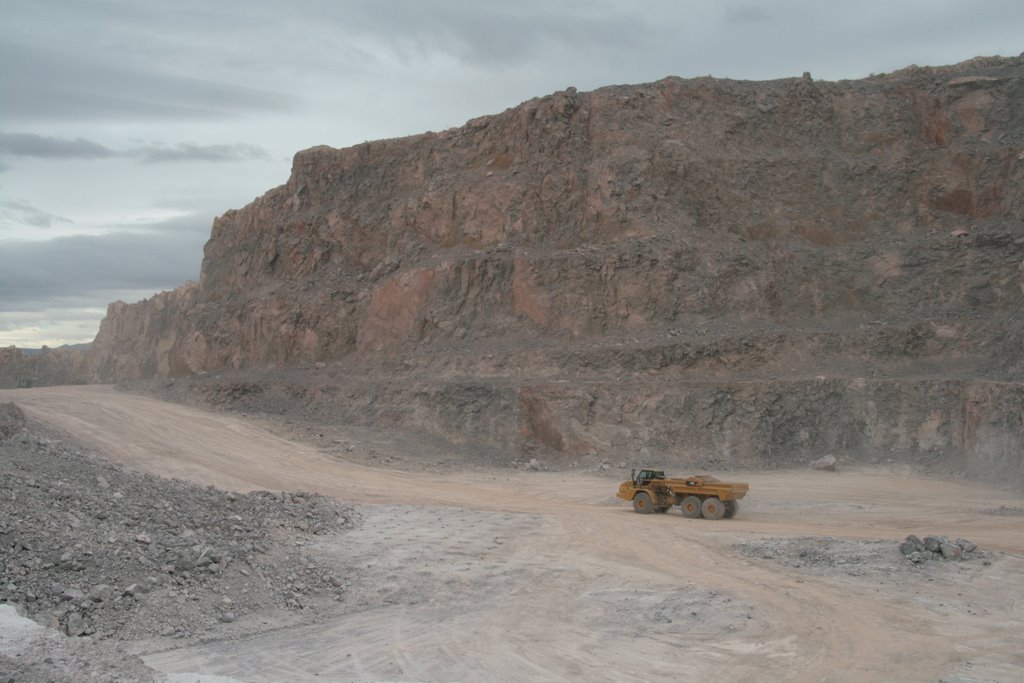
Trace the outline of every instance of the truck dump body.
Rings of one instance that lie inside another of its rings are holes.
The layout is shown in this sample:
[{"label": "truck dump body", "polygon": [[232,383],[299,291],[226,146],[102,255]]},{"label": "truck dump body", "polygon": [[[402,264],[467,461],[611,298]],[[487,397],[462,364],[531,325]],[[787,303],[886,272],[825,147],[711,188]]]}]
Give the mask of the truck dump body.
[{"label": "truck dump body", "polygon": [[632,503],[637,513],[666,512],[673,506],[678,505],[681,509],[683,516],[692,518],[701,517],[717,519],[734,517],[739,508],[738,501],[747,494],[749,487],[747,483],[724,482],[710,475],[698,475],[681,478],[666,478],[663,471],[645,469],[633,473],[631,480],[621,483],[616,496]]}]

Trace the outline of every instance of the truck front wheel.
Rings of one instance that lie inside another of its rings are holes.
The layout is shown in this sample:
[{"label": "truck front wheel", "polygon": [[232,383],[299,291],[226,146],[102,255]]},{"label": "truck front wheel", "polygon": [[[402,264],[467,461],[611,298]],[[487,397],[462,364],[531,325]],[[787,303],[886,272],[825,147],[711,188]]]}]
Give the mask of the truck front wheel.
[{"label": "truck front wheel", "polygon": [[653,512],[653,506],[650,496],[645,492],[638,492],[633,500],[634,511],[641,514],[649,514]]},{"label": "truck front wheel", "polygon": [[734,500],[725,501],[725,512],[724,517],[727,519],[733,518],[737,514],[739,507],[738,501]]}]

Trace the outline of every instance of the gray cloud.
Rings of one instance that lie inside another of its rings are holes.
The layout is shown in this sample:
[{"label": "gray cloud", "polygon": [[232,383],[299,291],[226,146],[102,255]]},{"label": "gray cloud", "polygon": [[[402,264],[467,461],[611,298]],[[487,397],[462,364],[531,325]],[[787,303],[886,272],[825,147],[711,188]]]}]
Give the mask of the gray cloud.
[{"label": "gray cloud", "polygon": [[107,147],[83,138],[70,139],[37,135],[30,133],[10,133],[0,132],[0,153],[15,156],[43,158],[83,159],[105,158],[116,154]]},{"label": "gray cloud", "polygon": [[110,301],[110,293],[121,291],[147,291],[151,293],[176,287],[198,277],[204,244],[209,234],[210,220],[197,216],[154,225],[144,232],[120,231],[96,236],[86,235],[60,237],[45,241],[9,241],[4,244],[4,268],[0,269],[0,298],[6,311],[29,311],[51,306],[56,302],[103,307]]},{"label": "gray cloud", "polygon": [[745,24],[760,24],[772,21],[772,15],[760,5],[750,5],[742,4],[728,7],[725,13],[726,22],[730,24],[742,25]]},{"label": "gray cloud", "polygon": [[49,159],[104,159],[114,157],[136,158],[145,163],[192,161],[230,162],[271,159],[269,152],[263,148],[255,145],[241,143],[204,145],[192,143],[180,143],[173,145],[158,143],[133,147],[122,150],[115,150],[93,141],[82,138],[71,139],[26,133],[0,133],[0,155]]},{"label": "gray cloud", "polygon": [[255,145],[245,144],[230,144],[202,145],[187,143],[183,143],[172,146],[152,145],[126,150],[125,155],[139,158],[146,163],[155,163],[185,161],[231,162],[255,160],[266,160],[271,158],[269,152],[263,148]]},{"label": "gray cloud", "polygon": [[562,51],[580,53],[633,51],[637,54],[644,53],[651,40],[657,37],[658,16],[671,7],[656,1],[648,12],[637,12],[635,5],[615,2],[550,2],[534,0],[498,5],[470,0],[443,0],[427,3],[416,0],[398,0],[384,4],[371,0],[361,0],[340,5],[321,0],[318,9],[333,16],[340,26],[357,35],[369,35],[383,46],[388,46],[405,59],[414,60],[428,53],[448,54],[473,65],[510,67],[520,63],[536,61],[540,55]]},{"label": "gray cloud", "polygon": [[8,228],[20,224],[43,228],[49,228],[55,223],[72,223],[71,219],[47,212],[23,200],[6,199],[8,200],[0,200],[0,229]]},{"label": "gray cloud", "polygon": [[114,224],[110,226],[111,233],[129,233],[143,235],[154,233],[162,233],[175,236],[191,244],[200,244],[200,248],[197,253],[201,256],[202,246],[210,235],[213,218],[211,213],[203,211],[179,216],[150,223],[138,224]]},{"label": "gray cloud", "polygon": [[156,64],[148,68],[132,67],[104,59],[94,53],[79,53],[11,42],[0,42],[0,62],[5,66],[0,72],[0,117],[15,120],[68,120],[79,121],[91,119],[133,120],[144,119],[222,119],[254,111],[287,111],[291,106],[291,99],[275,92],[165,73]]}]

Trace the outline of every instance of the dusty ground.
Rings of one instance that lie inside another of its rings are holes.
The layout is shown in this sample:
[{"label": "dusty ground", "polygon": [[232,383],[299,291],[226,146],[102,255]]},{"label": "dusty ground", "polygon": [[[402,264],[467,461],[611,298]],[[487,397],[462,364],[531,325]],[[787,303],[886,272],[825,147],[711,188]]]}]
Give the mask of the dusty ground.
[{"label": "dusty ground", "polygon": [[[134,641],[129,646],[150,666],[165,672],[197,671],[251,681],[302,680],[550,680],[691,679],[819,681],[1024,681],[1024,500],[1019,494],[968,483],[926,478],[899,467],[830,473],[811,471],[728,474],[751,482],[751,492],[736,520],[684,520],[679,514],[639,516],[611,495],[621,472],[601,474],[533,472],[411,473],[368,467],[274,435],[253,421],[119,393],[107,387],[66,387],[0,392],[0,402],[15,400],[32,419],[55,426],[131,468],[235,490],[312,490],[361,505],[362,525],[334,535],[317,536],[312,549],[350,580],[346,602],[313,624],[176,643],[163,639]],[[895,547],[908,533],[970,538],[984,550],[984,559],[910,566]],[[413,453],[394,453],[396,459],[415,459]]]}]

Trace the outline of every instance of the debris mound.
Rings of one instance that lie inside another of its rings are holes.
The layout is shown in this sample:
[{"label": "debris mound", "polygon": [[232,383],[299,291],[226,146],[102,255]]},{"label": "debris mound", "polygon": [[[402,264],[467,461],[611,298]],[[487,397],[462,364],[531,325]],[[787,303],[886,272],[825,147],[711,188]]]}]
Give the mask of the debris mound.
[{"label": "debris mound", "polygon": [[313,610],[342,598],[348,582],[306,552],[304,547],[320,535],[334,533],[356,524],[355,512],[325,497],[309,493],[229,492],[129,471],[56,441],[27,432],[0,444],[0,601],[15,604],[27,615],[70,636],[116,637],[125,640],[157,636],[187,638],[272,608],[293,612]]}]

